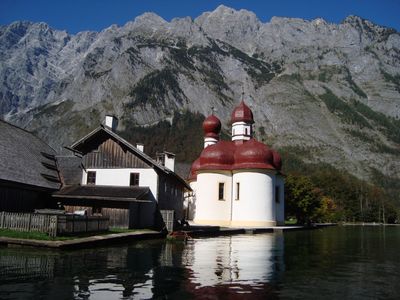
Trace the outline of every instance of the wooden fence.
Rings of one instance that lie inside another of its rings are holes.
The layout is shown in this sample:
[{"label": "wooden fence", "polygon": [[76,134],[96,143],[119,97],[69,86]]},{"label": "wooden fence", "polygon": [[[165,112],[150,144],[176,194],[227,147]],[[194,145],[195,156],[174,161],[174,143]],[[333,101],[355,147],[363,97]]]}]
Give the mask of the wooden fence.
[{"label": "wooden fence", "polygon": [[33,232],[41,232],[46,233],[50,236],[54,237],[61,234],[68,234],[86,232],[107,231],[109,228],[109,217],[93,216],[61,215],[42,214],[32,213],[20,213],[0,212],[0,229],[9,229],[18,231]]},{"label": "wooden fence", "polygon": [[48,234],[51,236],[56,236],[57,232],[57,215],[48,215],[28,213],[12,213],[4,211],[0,213],[0,228],[5,229],[9,229],[19,231],[24,231],[29,232],[33,231],[38,232],[43,232]]}]

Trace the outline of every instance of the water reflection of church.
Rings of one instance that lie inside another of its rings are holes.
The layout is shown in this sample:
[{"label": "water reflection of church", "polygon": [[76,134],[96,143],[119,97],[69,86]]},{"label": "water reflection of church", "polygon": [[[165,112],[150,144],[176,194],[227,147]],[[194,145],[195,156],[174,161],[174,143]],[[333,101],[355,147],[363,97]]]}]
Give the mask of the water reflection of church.
[{"label": "water reflection of church", "polygon": [[273,281],[276,279],[277,274],[283,267],[282,253],[283,251],[283,235],[277,234],[264,234],[260,235],[244,235],[210,239],[201,239],[187,246],[183,254],[183,264],[187,266],[196,276],[191,279],[192,282],[200,286],[212,286],[220,284],[233,283],[254,284]]}]

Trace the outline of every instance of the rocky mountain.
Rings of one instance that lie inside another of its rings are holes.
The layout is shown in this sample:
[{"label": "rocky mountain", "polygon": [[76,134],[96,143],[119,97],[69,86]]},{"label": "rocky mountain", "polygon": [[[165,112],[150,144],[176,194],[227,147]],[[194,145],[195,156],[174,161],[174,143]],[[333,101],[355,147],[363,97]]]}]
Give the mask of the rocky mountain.
[{"label": "rocky mountain", "polygon": [[146,13],[121,27],[114,25],[100,32],[82,32],[75,35],[53,29],[43,23],[17,22],[0,27],[0,117],[35,132],[59,150],[98,125],[106,113],[114,113],[120,117],[121,130],[133,130],[137,126],[155,126],[161,121],[171,121],[177,114],[198,113],[208,116],[213,106],[227,129],[231,111],[241,98],[242,91],[255,116],[257,137],[275,147],[288,149],[306,162],[326,162],[339,169],[344,169],[361,178],[370,179],[376,173],[400,180],[400,34],[394,30],[377,25],[355,16],[349,16],[340,24],[331,24],[322,19],[308,20],[275,17],[266,23],[261,22],[253,12],[220,6],[216,10],[204,13],[195,19],[181,18],[168,22],[153,13]]}]

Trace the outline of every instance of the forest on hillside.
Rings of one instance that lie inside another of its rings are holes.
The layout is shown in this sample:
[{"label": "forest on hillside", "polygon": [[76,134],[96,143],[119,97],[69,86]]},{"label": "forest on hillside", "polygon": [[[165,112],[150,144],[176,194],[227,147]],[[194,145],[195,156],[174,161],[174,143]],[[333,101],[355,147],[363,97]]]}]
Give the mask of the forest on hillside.
[{"label": "forest on hillside", "polygon": [[[286,211],[286,219],[295,218],[299,223],[316,222],[376,222],[395,223],[400,217],[400,182],[382,174],[379,170],[373,169],[373,180],[368,182],[360,179],[346,171],[337,169],[326,163],[305,163],[298,154],[298,149],[291,147],[276,149],[281,154],[283,162],[283,172],[286,177],[285,191]],[[125,128],[120,134],[132,144],[141,143],[145,144],[145,152],[153,158],[157,153],[165,150],[175,153],[177,162],[189,165],[197,158],[203,147],[203,140],[202,123],[204,119],[203,115],[185,111],[175,113],[174,117],[171,122],[167,121],[162,121],[152,126],[143,127],[126,121]],[[226,132],[222,132],[222,139],[230,138]]]}]

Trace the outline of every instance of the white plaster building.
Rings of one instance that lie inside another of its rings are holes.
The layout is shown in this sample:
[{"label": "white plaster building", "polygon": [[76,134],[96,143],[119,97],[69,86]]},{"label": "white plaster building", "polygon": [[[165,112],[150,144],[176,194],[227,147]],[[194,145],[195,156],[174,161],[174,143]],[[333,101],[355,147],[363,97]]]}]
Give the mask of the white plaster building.
[{"label": "white plaster building", "polygon": [[209,116],[203,123],[204,136],[204,148],[199,157],[192,165],[189,181],[193,192],[193,196],[188,208],[190,217],[197,224],[239,227],[264,227],[284,224],[284,178],[280,171],[282,163],[280,155],[266,145],[254,139],[252,126],[254,122],[252,112],[243,100],[233,111],[231,120],[232,128],[232,141],[219,141],[219,135],[221,127],[221,121],[214,115]]},{"label": "white plaster building", "polygon": [[140,228],[145,227],[157,227],[159,222],[159,210],[174,210],[175,219],[181,219],[183,215],[183,197],[185,190],[191,190],[184,180],[174,172],[174,165],[175,155],[169,152],[162,152],[156,161],[144,153],[144,146],[139,144],[135,147],[115,133],[118,120],[112,116],[106,116],[105,124],[99,127],[73,144],[69,148],[81,159],[74,159],[74,166],[66,158],[60,159],[59,167],[63,185],[62,189],[52,194],[70,210],[85,209],[90,213],[98,213],[110,217],[111,226],[118,227]]}]

